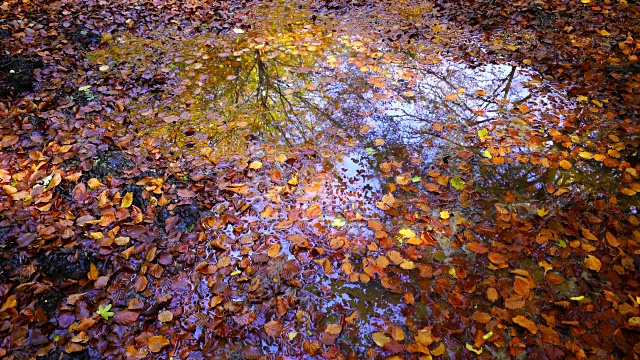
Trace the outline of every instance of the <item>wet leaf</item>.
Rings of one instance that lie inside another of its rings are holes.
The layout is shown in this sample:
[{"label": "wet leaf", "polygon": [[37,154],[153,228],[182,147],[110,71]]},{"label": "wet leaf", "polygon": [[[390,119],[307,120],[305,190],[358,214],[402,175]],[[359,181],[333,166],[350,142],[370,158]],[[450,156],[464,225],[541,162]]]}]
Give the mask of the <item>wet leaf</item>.
[{"label": "wet leaf", "polygon": [[153,336],[149,338],[147,343],[149,348],[151,352],[155,353],[160,352],[162,348],[170,344],[168,339],[164,336],[161,335],[157,336]]},{"label": "wet leaf", "polygon": [[462,179],[458,177],[455,177],[451,179],[450,182],[453,188],[459,191],[463,189],[465,185],[465,183]]},{"label": "wet leaf", "polygon": [[131,206],[133,202],[133,193],[131,192],[127,192],[122,199],[121,204],[120,206],[123,208],[127,208]]},{"label": "wet leaf", "polygon": [[530,332],[535,335],[538,331],[538,328],[534,322],[530,320],[523,316],[519,315],[512,318],[512,321],[517,324],[525,328]]},{"label": "wet leaf", "polygon": [[339,335],[342,331],[342,326],[341,326],[338,324],[327,324],[326,329],[325,327],[325,332],[332,335]]},{"label": "wet leaf", "polygon": [[376,332],[371,335],[373,340],[379,347],[383,347],[384,346],[392,340],[388,336],[381,332]]},{"label": "wet leaf", "polygon": [[335,227],[341,227],[347,224],[346,223],[344,220],[337,218],[336,219],[335,218],[331,224],[331,225]]},{"label": "wet leaf", "polygon": [[275,320],[270,321],[264,324],[264,329],[267,334],[271,337],[279,337],[283,328],[283,325],[279,322]]},{"label": "wet leaf", "polygon": [[171,311],[165,310],[158,314],[158,320],[163,323],[170,322],[173,320],[173,314]]},{"label": "wet leaf", "polygon": [[472,352],[473,352],[478,355],[482,354],[483,350],[482,348],[476,349],[470,344],[468,343],[466,343],[466,349]]},{"label": "wet leaf", "polygon": [[597,272],[599,272],[601,268],[601,261],[597,258],[596,257],[591,255],[587,255],[584,261],[585,265],[588,269],[593,270]]}]

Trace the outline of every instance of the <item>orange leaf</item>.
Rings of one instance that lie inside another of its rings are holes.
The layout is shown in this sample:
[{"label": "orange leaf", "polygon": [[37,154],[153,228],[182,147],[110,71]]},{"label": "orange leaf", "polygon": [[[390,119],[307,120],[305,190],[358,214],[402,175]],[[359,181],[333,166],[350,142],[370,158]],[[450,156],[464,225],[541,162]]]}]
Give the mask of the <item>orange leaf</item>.
[{"label": "orange leaf", "polygon": [[163,347],[169,345],[169,341],[165,336],[159,335],[161,336],[154,336],[149,338],[148,341],[148,346],[151,351],[155,353],[159,352]]},{"label": "orange leaf", "polygon": [[518,294],[524,297],[527,297],[529,293],[530,289],[530,284],[528,280],[522,277],[517,276],[515,281],[514,284],[514,291]]},{"label": "orange leaf", "polygon": [[511,320],[515,323],[525,328],[530,332],[535,335],[538,331],[538,328],[534,322],[530,320],[523,316],[519,315],[520,316],[516,316]]},{"label": "orange leaf", "polygon": [[92,262],[90,265],[90,269],[88,275],[88,279],[91,280],[95,280],[97,279],[99,275],[97,267]]},{"label": "orange leaf", "polygon": [[506,259],[501,255],[497,253],[492,253],[488,255],[489,260],[493,263],[497,265],[505,264],[506,263]]},{"label": "orange leaf", "polygon": [[471,243],[467,243],[468,248],[472,251],[479,254],[487,253],[488,252],[488,248],[484,245],[480,243],[476,242],[469,242]]},{"label": "orange leaf", "polygon": [[596,257],[588,254],[584,261],[585,264],[588,269],[593,270],[597,272],[599,272],[601,268],[601,261],[597,258]]},{"label": "orange leaf", "polygon": [[454,93],[450,94],[445,97],[445,100],[450,101],[456,101],[454,100],[458,99],[458,94]]}]

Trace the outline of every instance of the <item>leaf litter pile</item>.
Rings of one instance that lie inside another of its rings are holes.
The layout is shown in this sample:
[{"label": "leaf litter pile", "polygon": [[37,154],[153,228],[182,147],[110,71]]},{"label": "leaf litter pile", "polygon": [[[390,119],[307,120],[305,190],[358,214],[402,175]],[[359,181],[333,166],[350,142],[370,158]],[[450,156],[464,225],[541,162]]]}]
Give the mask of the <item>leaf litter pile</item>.
[{"label": "leaf litter pile", "polygon": [[74,1],[10,1],[0,3],[0,150],[0,355],[8,359],[178,358],[187,359],[325,358],[330,359],[535,358],[539,359],[634,358],[640,356],[640,310],[639,127],[638,7],[633,1],[601,2],[592,0],[545,2],[276,1],[272,2]]}]

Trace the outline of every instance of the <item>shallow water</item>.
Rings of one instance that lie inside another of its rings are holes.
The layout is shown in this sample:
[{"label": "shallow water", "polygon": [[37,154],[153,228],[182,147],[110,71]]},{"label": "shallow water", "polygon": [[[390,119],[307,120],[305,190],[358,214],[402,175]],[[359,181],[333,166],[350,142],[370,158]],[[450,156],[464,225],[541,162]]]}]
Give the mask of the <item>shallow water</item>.
[{"label": "shallow water", "polygon": [[[399,326],[408,338],[422,329],[436,326],[451,357],[481,329],[468,327],[468,305],[487,311],[491,305],[475,285],[495,281],[494,270],[507,278],[506,270],[476,266],[477,255],[465,248],[465,242],[509,244],[520,236],[535,237],[549,213],[570,211],[573,203],[589,203],[617,192],[623,172],[592,155],[604,152],[593,141],[617,134],[587,130],[579,124],[597,120],[583,100],[568,97],[564,88],[521,66],[462,63],[417,43],[400,52],[366,37],[337,33],[330,23],[309,22],[310,14],[284,7],[256,17],[253,28],[219,35],[205,29],[196,33],[164,28],[143,37],[127,34],[115,35],[108,47],[91,55],[97,66],[109,65],[104,77],[141,76],[136,98],[109,124],[132,148],[168,159],[184,172],[224,163],[245,165],[260,160],[256,173],[242,180],[261,184],[242,194],[249,210],[237,211],[243,204],[230,204],[209,214],[213,219],[235,208],[237,223],[207,229],[207,241],[227,236],[229,249],[215,255],[207,248],[195,249],[213,262],[229,256],[235,266],[249,254],[259,254],[278,243],[281,247],[258,272],[264,297],[293,296],[300,305],[295,318],[291,312],[279,316],[291,341],[264,337],[249,342],[265,353],[299,354],[302,338],[360,354],[377,347],[369,334]],[[243,303],[264,325],[274,313],[242,290],[246,283],[232,279],[231,270],[216,274],[216,280],[231,283],[233,295],[224,296]],[[300,260],[301,286],[281,283],[278,279],[287,264]],[[321,214],[292,226],[295,211],[306,211],[312,203],[321,205]],[[183,302],[206,302],[215,292],[204,286],[202,292],[183,295]],[[302,250],[292,250],[289,236],[304,233],[312,244]],[[619,165],[624,140],[617,138],[608,159]],[[322,335],[327,324],[340,323],[344,329],[336,339]],[[509,258],[526,270],[543,258],[526,254],[523,261]],[[238,325],[230,322],[216,336],[233,333],[236,340],[250,335],[230,329]],[[636,198],[621,197],[621,204],[630,212],[637,203]],[[219,308],[201,310],[220,321],[226,316]],[[343,318],[358,312],[357,326],[348,327]],[[243,236],[257,238],[256,245],[242,246]],[[501,231],[474,228],[497,225]],[[414,236],[403,236],[400,231],[410,229]],[[353,270],[345,270],[345,263],[353,264]]]}]

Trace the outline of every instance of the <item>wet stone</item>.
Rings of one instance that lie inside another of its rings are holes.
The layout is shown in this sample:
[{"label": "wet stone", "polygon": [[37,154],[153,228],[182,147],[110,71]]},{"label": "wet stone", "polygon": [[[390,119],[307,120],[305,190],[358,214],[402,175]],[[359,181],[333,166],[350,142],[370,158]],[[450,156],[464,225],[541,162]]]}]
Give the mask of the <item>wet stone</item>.
[{"label": "wet stone", "polygon": [[90,267],[90,260],[84,252],[80,251],[62,251],[48,254],[41,262],[41,271],[50,277],[60,280],[71,279],[78,280],[86,277]]}]

